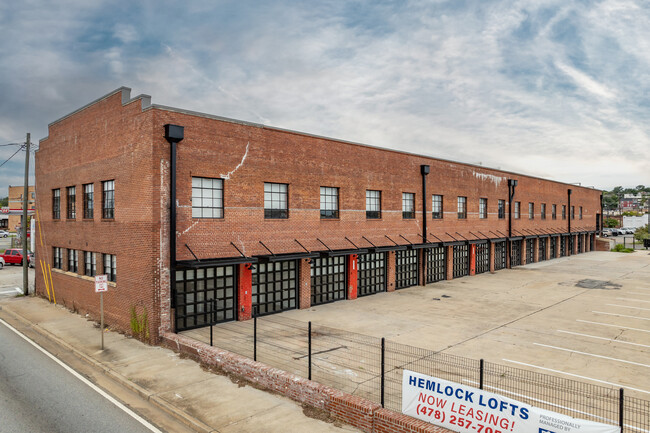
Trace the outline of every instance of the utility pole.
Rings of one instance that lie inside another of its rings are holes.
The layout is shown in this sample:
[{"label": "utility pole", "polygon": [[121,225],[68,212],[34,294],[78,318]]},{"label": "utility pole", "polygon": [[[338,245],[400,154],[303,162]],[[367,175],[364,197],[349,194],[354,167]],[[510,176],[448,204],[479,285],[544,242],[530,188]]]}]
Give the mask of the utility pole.
[{"label": "utility pole", "polygon": [[28,273],[29,257],[27,253],[27,221],[29,197],[29,167],[30,145],[30,133],[26,133],[26,148],[25,167],[24,182],[23,205],[23,211],[21,228],[22,232],[23,278],[23,289],[25,297],[29,294],[28,287]]}]

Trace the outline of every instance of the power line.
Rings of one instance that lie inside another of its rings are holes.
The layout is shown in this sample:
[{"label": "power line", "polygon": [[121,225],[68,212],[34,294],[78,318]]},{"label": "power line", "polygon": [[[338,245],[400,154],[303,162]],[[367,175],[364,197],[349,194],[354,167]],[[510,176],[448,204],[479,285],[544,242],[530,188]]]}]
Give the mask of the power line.
[{"label": "power line", "polygon": [[24,145],[23,147],[22,145],[19,149],[6,160],[1,164],[0,163],[0,168],[10,160],[19,152],[22,150],[23,150]]},{"label": "power line", "polygon": [[19,145],[22,146],[25,144],[23,143],[9,143],[5,144],[0,144],[0,147],[9,146]]}]

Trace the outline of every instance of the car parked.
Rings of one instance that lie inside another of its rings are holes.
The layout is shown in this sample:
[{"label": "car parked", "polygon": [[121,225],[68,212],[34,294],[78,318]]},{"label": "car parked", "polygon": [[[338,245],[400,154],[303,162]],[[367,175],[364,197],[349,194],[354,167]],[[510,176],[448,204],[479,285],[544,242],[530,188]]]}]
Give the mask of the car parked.
[{"label": "car parked", "polygon": [[[0,256],[6,264],[17,264],[22,265],[23,261],[22,249],[7,249],[4,253],[0,254]],[[32,268],[33,264],[30,261],[32,255],[31,251],[28,251],[28,263]]]},{"label": "car parked", "polygon": [[0,237],[1,237],[5,238],[9,236],[9,232],[8,232],[4,230],[0,230]]},{"label": "car parked", "polygon": [[0,269],[2,269],[3,268],[5,263],[3,258],[1,256],[0,259]]},{"label": "car parked", "polygon": [[619,228],[611,228],[611,232],[612,236],[618,236],[622,234]]},{"label": "car parked", "polygon": [[602,236],[605,237],[609,237],[613,235],[612,233],[612,229],[608,228],[604,228],[602,231]]}]

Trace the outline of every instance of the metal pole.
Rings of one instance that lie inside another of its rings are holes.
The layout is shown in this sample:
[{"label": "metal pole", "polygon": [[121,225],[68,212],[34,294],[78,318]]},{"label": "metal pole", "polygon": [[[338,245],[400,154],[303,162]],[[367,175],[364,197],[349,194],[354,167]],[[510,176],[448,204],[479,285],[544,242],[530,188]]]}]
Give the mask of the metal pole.
[{"label": "metal pole", "polygon": [[308,379],[311,380],[312,378],[312,323],[310,320],[308,323]]},{"label": "metal pole", "polygon": [[257,361],[257,314],[255,314],[253,319],[254,323],[254,361]]},{"label": "metal pole", "polygon": [[104,350],[104,315],[103,296],[103,292],[100,292],[100,323],[101,343],[101,350]]},{"label": "metal pole", "polygon": [[384,407],[385,401],[385,338],[382,337],[381,342],[381,391],[380,389],[381,395],[381,406]]},{"label": "metal pole", "polygon": [[621,433],[623,433],[624,429],[624,389],[620,387],[619,394],[619,425],[621,429]]},{"label": "metal pole", "polygon": [[[27,221],[29,197],[29,168],[30,144],[30,133],[27,133],[26,138],[26,151],[25,164],[24,183],[23,204],[22,202],[23,210],[21,229],[22,233],[23,275],[23,292],[26,297],[28,294],[28,267],[29,257],[27,253]],[[35,235],[32,232],[31,236]]]},{"label": "metal pole", "polygon": [[210,300],[213,301],[209,303],[210,309],[210,346],[213,346],[213,326],[215,322],[215,309],[214,300]]},{"label": "metal pole", "polygon": [[484,387],[484,359],[481,358],[480,361],[480,379],[479,386],[482,391]]}]

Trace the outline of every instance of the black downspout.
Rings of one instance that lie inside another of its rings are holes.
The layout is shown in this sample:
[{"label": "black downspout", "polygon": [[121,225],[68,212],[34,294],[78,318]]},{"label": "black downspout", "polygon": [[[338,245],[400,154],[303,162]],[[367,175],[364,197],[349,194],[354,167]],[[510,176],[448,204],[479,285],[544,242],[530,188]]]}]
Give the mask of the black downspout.
[{"label": "black downspout", "polygon": [[598,227],[600,228],[599,232],[599,236],[602,237],[603,226],[604,220],[603,199],[603,195],[601,191],[600,200],[600,221],[597,221]]},{"label": "black downspout", "polygon": [[[512,203],[515,193],[515,188],[517,185],[517,180],[512,179],[508,179],[507,183],[508,185],[509,206],[508,219],[508,237],[511,238],[512,236]],[[506,243],[507,247],[507,258],[509,264],[511,259],[511,242],[509,238]],[[511,263],[510,268],[512,267]]]},{"label": "black downspout", "polygon": [[165,124],[165,138],[170,144],[170,234],[170,281],[171,307],[174,308],[176,303],[175,284],[176,252],[176,191],[176,159],[177,144],[184,139],[184,127],[170,124]]},{"label": "black downspout", "polygon": [[423,234],[422,232],[423,243],[427,243],[427,200],[426,181],[426,177],[430,171],[430,165],[421,165],[422,185],[422,202],[423,224]]},{"label": "black downspout", "polygon": [[573,218],[574,214],[571,207],[571,199],[572,189],[569,188],[567,191],[568,199],[568,230],[570,243],[569,247],[569,251],[570,250],[567,255],[569,256],[573,254],[573,239],[571,235],[571,219]]}]

